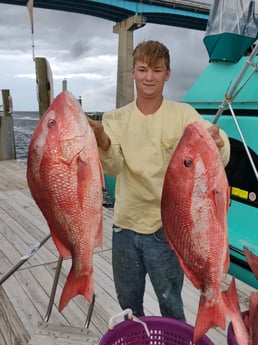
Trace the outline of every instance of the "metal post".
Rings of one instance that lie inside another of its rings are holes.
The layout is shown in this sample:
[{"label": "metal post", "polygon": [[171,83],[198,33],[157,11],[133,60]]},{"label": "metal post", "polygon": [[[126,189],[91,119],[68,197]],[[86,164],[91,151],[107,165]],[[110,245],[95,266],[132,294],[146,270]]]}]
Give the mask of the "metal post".
[{"label": "metal post", "polygon": [[3,160],[16,159],[16,152],[15,143],[14,128],[13,117],[11,116],[13,112],[12,99],[9,89],[2,89],[3,107],[3,116],[0,116],[0,160]]},{"label": "metal post", "polygon": [[3,107],[3,112],[4,116],[10,115],[9,114],[9,101],[10,93],[9,89],[4,89],[0,90],[2,91]]},{"label": "metal post", "polygon": [[3,276],[0,280],[0,286],[14,273],[15,273],[17,269],[23,265],[29,258],[37,252],[39,248],[45,244],[50,237],[50,234],[49,234],[40,242],[35,245],[31,248],[29,250],[27,254],[22,257],[21,258],[17,264],[13,266],[13,268]]},{"label": "metal post", "polygon": [[53,99],[53,83],[52,72],[49,64],[46,58],[40,57],[34,58],[36,70],[36,77],[38,93],[39,111],[40,118],[43,115],[51,103]]},{"label": "metal post", "polygon": [[63,91],[67,91],[67,81],[65,78],[62,82],[62,89]]},{"label": "metal post", "polygon": [[[213,119],[212,123],[215,124],[218,120],[220,116],[228,105],[230,103],[231,103],[239,92],[239,90],[238,89],[234,95],[234,93],[247,70],[250,65],[253,65],[253,70],[251,74],[252,75],[257,69],[258,63],[254,64],[252,62],[257,53],[258,49],[258,43],[254,48],[248,59],[246,61],[244,66],[238,77],[227,94],[226,93],[225,97]],[[249,75],[246,82],[250,79]]]},{"label": "metal post", "polygon": [[59,257],[56,272],[53,283],[51,293],[49,302],[47,312],[44,318],[44,321],[48,322],[51,315],[52,310],[55,296],[57,287],[60,274],[63,260],[60,255]]},{"label": "metal post", "polygon": [[248,147],[245,140],[239,125],[232,107],[230,103],[228,105],[232,116],[238,131],[244,146],[246,152],[253,170],[257,180],[258,182],[258,173],[255,164],[251,155]]}]

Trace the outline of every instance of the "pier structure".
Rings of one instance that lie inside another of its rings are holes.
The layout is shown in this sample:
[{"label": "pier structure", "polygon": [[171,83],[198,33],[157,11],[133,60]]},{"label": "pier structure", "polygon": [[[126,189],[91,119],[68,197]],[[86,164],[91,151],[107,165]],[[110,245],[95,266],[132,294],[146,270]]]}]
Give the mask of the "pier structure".
[{"label": "pier structure", "polygon": [[122,107],[130,102],[134,100],[134,87],[133,80],[131,74],[131,69],[133,65],[132,50],[133,52],[133,34],[134,30],[141,28],[145,25],[145,18],[141,15],[136,15],[116,24],[113,28],[113,32],[119,34],[118,49],[118,56],[117,79],[116,102],[116,108]]},{"label": "pier structure", "polygon": [[[49,233],[49,228],[45,219],[31,196],[26,180],[26,165],[13,160],[0,161],[0,235],[1,239],[0,256],[0,281],[4,281],[0,286],[0,344],[9,345],[54,345],[93,345],[97,345],[102,337],[108,330],[108,323],[111,317],[121,312],[117,299],[113,280],[112,265],[112,229],[113,209],[103,207],[103,218],[104,224],[102,248],[95,248],[93,258],[95,303],[89,326],[85,328],[85,322],[89,308],[89,304],[85,298],[79,295],[73,298],[62,312],[58,312],[59,299],[71,265],[71,259],[64,260],[59,279],[51,315],[48,321],[44,321],[49,303],[52,287],[58,264],[59,256],[53,241],[51,238],[33,254],[33,250]],[[195,324],[199,302],[200,292],[185,278],[183,290],[183,299],[186,318],[189,324]],[[145,314],[159,316],[160,314],[158,303],[148,276],[144,298]],[[249,309],[249,297],[253,288],[241,281],[236,280],[241,311]],[[218,328],[208,330],[207,335],[215,345],[227,345],[227,331]],[[32,254],[25,263],[21,266],[7,279],[3,279],[10,270],[26,256]],[[223,278],[223,290],[228,289],[232,277],[228,275]],[[227,325],[231,321],[227,318]]]},{"label": "pier structure", "polygon": [[0,114],[0,160],[16,159],[16,152],[15,145],[14,130],[13,115],[12,97],[9,89],[1,89],[3,105],[3,110]]}]

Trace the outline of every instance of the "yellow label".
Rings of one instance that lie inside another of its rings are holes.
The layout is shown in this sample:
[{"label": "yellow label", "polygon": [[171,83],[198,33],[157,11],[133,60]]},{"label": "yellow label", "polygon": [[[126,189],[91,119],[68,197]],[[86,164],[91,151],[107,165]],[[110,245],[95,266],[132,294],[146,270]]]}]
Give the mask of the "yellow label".
[{"label": "yellow label", "polygon": [[244,199],[248,199],[248,191],[246,191],[236,187],[232,187],[231,190],[231,194],[240,198]]}]

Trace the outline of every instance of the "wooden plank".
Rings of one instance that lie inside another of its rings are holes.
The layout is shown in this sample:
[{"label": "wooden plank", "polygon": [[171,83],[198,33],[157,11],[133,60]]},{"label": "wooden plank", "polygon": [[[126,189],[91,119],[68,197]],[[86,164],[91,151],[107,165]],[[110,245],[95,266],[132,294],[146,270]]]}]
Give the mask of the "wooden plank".
[{"label": "wooden plank", "polygon": [[29,335],[34,334],[37,328],[37,324],[41,317],[30,300],[27,296],[24,290],[24,286],[21,285],[14,275],[13,275],[2,285],[12,305],[16,312],[18,318],[20,319]]},{"label": "wooden plank", "polygon": [[[46,221],[31,196],[26,181],[26,167],[15,161],[0,162],[0,238],[1,242],[0,257],[0,276],[4,274],[11,265],[16,263],[25,252],[43,238],[49,231]],[[2,285],[7,299],[10,304],[6,310],[9,315],[8,308],[12,308],[14,314],[11,319],[16,323],[20,321],[27,333],[36,343],[29,343],[33,345],[61,344],[50,342],[49,337],[38,333],[38,323],[44,319],[46,313],[57,263],[58,253],[51,238],[35,255]],[[114,286],[112,268],[112,232],[113,210],[103,208],[104,229],[103,248],[96,248],[93,255],[94,269],[94,289],[96,296],[95,304],[89,328],[93,333],[100,337],[107,332],[109,318],[122,311],[118,303]],[[61,314],[58,310],[59,299],[71,265],[71,259],[67,259],[63,263],[52,312],[49,324],[52,323],[56,326],[84,327],[87,315],[89,304],[83,296],[77,296],[70,301]],[[199,291],[185,278],[183,290],[183,298],[187,322],[194,325],[199,302]],[[160,315],[158,303],[150,281],[147,275],[144,302],[146,315]],[[253,289],[244,283],[236,280],[241,310],[248,310],[250,293]],[[226,331],[218,328],[209,330],[207,334],[215,345],[221,344],[226,345]],[[0,329],[0,345],[15,345],[6,340],[4,334]],[[228,275],[223,281],[223,289],[227,289],[231,281],[232,277]],[[64,339],[61,345],[68,345]],[[2,298],[0,294],[0,303]]]},{"label": "wooden plank", "polygon": [[[15,243],[12,239],[15,240],[15,237],[12,237],[9,241],[7,237],[3,235],[1,237],[1,252],[3,256],[4,254],[5,260],[0,260],[0,270],[1,274],[5,274],[9,269],[12,266],[17,263],[20,259],[22,255],[23,254],[12,245]],[[17,243],[18,247],[20,247],[20,243],[18,239]],[[1,228],[3,224],[1,222],[0,228]],[[7,228],[8,233],[11,233],[12,236],[12,232],[9,232]],[[7,262],[11,263],[7,265],[6,264]]]},{"label": "wooden plank", "polygon": [[[3,253],[14,266],[24,255],[30,254],[34,247],[39,244],[37,239],[36,239],[19,224],[14,221],[9,215],[3,216],[1,208],[0,209],[0,219],[2,220],[0,224],[0,233],[2,234],[1,243],[1,249]],[[52,254],[50,250],[44,246],[37,253],[34,257],[25,263],[23,267],[28,267],[29,264],[37,265],[41,264],[47,261],[52,261],[56,259],[56,256]]]},{"label": "wooden plank", "polygon": [[[85,298],[81,296],[77,296],[71,300],[65,308],[62,313],[58,313],[58,306],[60,297],[67,274],[68,269],[64,266],[70,266],[66,262],[67,260],[64,261],[65,264],[61,271],[60,278],[51,315],[50,317],[50,321],[54,320],[57,322],[62,316],[62,324],[72,325],[73,327],[84,326],[86,321],[86,317],[88,312],[89,305]],[[38,267],[34,267],[29,270],[34,273],[33,274],[40,285],[45,291],[48,296],[50,295],[55,274],[56,270],[56,264],[52,263],[44,266],[44,271],[42,266]],[[91,323],[91,330],[97,334],[100,334],[99,330],[95,326],[93,321],[93,326]]]},{"label": "wooden plank", "polygon": [[[31,218],[30,212],[21,207],[14,203],[15,204],[10,205],[7,201],[0,200],[0,219],[2,220],[0,224],[0,232],[13,244],[15,244],[15,248],[19,251],[20,255],[24,255],[35,245],[40,241],[44,239],[49,232],[48,226],[45,223],[41,230],[38,226],[33,226],[31,222],[27,220],[29,216]],[[47,243],[40,251],[36,261],[34,259],[34,264],[38,264],[46,261],[53,261],[54,257],[53,253],[56,253],[56,249],[54,245],[50,243],[53,241],[49,240],[50,244]],[[13,195],[9,197],[11,198],[13,203],[14,201]],[[25,219],[26,212],[28,216]]]},{"label": "wooden plank", "polygon": [[14,309],[3,288],[0,288],[0,345],[26,345],[30,337],[28,333],[24,327],[22,322],[17,316],[16,312]]},{"label": "wooden plank", "polygon": [[[58,313],[58,306],[61,293],[63,288],[59,283],[57,289],[54,303],[51,315],[50,320],[54,320],[58,323],[69,325],[77,326],[82,326],[85,320],[85,315],[80,308],[75,307],[74,301],[70,301],[69,303],[62,313]],[[35,280],[40,287],[44,291],[44,295],[46,295],[45,301],[45,305],[43,309],[41,314],[46,315],[47,309],[49,302],[49,297],[51,293],[54,278],[55,270],[50,268],[56,266],[56,262],[55,264],[36,267],[31,268],[30,270],[33,274]]]},{"label": "wooden plank", "polygon": [[[36,310],[39,315],[44,316],[46,315],[48,305],[49,301],[50,290],[48,291],[45,290],[45,286],[48,281],[46,280],[44,285],[40,285],[38,281],[32,273],[32,271],[37,271],[38,267],[30,270],[26,269],[27,270],[21,270],[17,272],[16,276],[19,283],[24,289],[24,293],[27,297],[30,303]],[[64,319],[60,313],[53,311],[53,315],[57,323],[58,322],[66,324]],[[46,276],[43,271],[48,272],[41,266],[40,272],[44,278]],[[49,289],[51,286],[49,284]],[[40,320],[42,319],[38,319],[38,321]]]},{"label": "wooden plank", "polygon": [[70,327],[43,322],[39,324],[39,326],[36,335],[30,340],[29,345],[91,345],[98,344],[99,340],[99,336],[97,336],[91,331],[89,329],[81,328]]},{"label": "wooden plank", "polygon": [[16,189],[25,188],[27,187],[26,174],[26,168],[27,167],[22,164],[16,163],[18,162],[13,160],[11,161],[1,161],[0,164],[0,189],[1,191],[8,190]]}]

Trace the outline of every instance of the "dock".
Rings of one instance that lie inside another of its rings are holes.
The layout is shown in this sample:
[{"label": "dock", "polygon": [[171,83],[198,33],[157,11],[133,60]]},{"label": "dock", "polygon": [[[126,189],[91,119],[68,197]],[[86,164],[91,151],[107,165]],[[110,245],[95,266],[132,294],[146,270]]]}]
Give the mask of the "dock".
[{"label": "dock", "polygon": [[[61,292],[71,265],[71,259],[63,261],[52,311],[48,321],[45,320],[59,257],[57,250],[51,238],[39,249],[0,286],[0,345],[7,345],[69,345],[85,345],[98,344],[101,338],[108,330],[108,322],[111,317],[121,312],[116,296],[113,280],[111,260],[111,247],[113,210],[103,207],[104,223],[103,248],[96,248],[94,255],[94,279],[95,303],[89,325],[85,327],[90,305],[83,296],[75,296],[60,314],[57,309]],[[49,229],[45,219],[30,194],[26,179],[26,164],[14,160],[0,161],[0,279],[19,262],[19,260],[23,257],[49,234]],[[185,278],[183,293],[183,297],[186,317],[189,324],[194,325],[199,301],[199,291]],[[149,280],[147,279],[146,290],[144,302],[146,315],[160,315],[158,304]],[[249,306],[249,297],[253,288],[238,280],[236,281],[241,310],[247,310]],[[227,330],[215,328],[208,331],[207,335],[215,345],[227,345]],[[231,281],[232,277],[228,275],[224,277],[223,288],[227,288]]]}]

